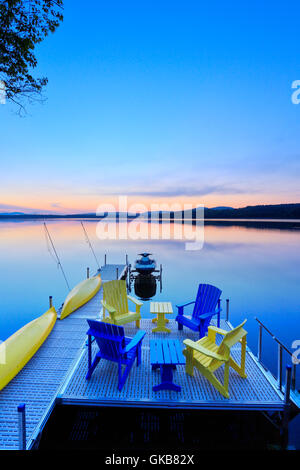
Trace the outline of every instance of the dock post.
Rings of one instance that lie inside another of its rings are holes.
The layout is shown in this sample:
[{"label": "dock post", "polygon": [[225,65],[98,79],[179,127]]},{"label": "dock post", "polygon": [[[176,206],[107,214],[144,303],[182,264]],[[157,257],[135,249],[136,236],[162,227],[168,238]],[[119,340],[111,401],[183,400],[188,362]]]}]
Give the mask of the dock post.
[{"label": "dock post", "polygon": [[292,369],[292,375],[291,384],[292,390],[295,390],[296,386],[296,364],[293,364]]},{"label": "dock post", "polygon": [[88,369],[90,370],[92,362],[92,339],[91,335],[88,335]]},{"label": "dock post", "polygon": [[89,267],[87,267],[87,279],[89,279]]},{"label": "dock post", "polygon": [[286,365],[286,373],[285,390],[285,394],[284,401],[285,405],[289,405],[290,401],[291,380],[291,372],[292,368],[289,364],[287,367]]},{"label": "dock post", "polygon": [[217,322],[217,327],[220,328],[220,320],[221,312],[220,314],[221,310],[221,299],[219,299],[218,302],[218,310],[219,310]]},{"label": "dock post", "polygon": [[291,378],[292,368],[289,364],[286,368],[285,392],[284,397],[284,409],[282,421],[281,432],[282,441],[281,443],[283,448],[286,449],[288,445],[289,430],[289,426],[290,404],[290,398],[291,382]]},{"label": "dock post", "polygon": [[229,319],[229,299],[226,299],[226,320],[228,323]]},{"label": "dock post", "polygon": [[128,283],[127,288],[130,293],[131,291],[131,264],[129,264],[128,267],[128,277],[127,275]]},{"label": "dock post", "polygon": [[105,253],[104,258],[104,264],[106,267],[107,261],[107,256]]},{"label": "dock post", "polygon": [[263,325],[259,324],[259,328],[258,345],[258,361],[261,362],[262,350],[262,326]]},{"label": "dock post", "polygon": [[53,300],[52,302],[53,298],[52,296],[49,296],[49,307],[52,308],[53,304]]},{"label": "dock post", "polygon": [[20,404],[17,409],[18,411],[18,424],[19,444],[19,450],[26,450],[26,423],[25,408],[25,404]]},{"label": "dock post", "polygon": [[281,392],[282,386],[282,347],[280,343],[278,343],[278,388]]},{"label": "dock post", "polygon": [[119,277],[119,270],[117,266],[116,271],[116,278],[118,281]]}]

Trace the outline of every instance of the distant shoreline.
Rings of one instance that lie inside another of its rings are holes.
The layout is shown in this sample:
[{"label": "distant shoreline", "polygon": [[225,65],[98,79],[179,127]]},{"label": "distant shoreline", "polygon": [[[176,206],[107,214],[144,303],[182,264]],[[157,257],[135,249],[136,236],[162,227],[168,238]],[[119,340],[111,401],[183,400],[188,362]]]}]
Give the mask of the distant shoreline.
[{"label": "distant shoreline", "polygon": [[[161,220],[159,219],[170,220],[179,219],[183,218],[193,220],[198,220],[202,218],[206,220],[210,219],[219,220],[261,220],[265,221],[270,220],[283,221],[287,220],[300,221],[300,203],[295,204],[262,205],[254,206],[249,206],[241,208],[220,207],[216,208],[204,208],[204,217],[199,217],[199,213],[203,216],[203,208],[199,209],[195,208],[188,212],[181,211],[177,212],[173,212],[159,211],[155,213],[147,212],[141,214],[143,219]],[[108,218],[123,220],[134,220],[138,215],[129,214],[125,212],[106,213],[102,216],[99,216],[94,213],[68,214],[29,214],[16,212],[14,213],[0,213],[0,220],[8,220],[12,219],[23,220],[34,219],[32,220],[55,219],[99,219]]]},{"label": "distant shoreline", "polygon": [[[108,217],[77,215],[71,215],[65,216],[55,215],[51,216],[51,215],[42,216],[38,215],[18,216],[0,216],[0,221],[11,220],[18,220],[22,221],[31,220],[77,220],[75,219],[83,220],[81,219],[90,220],[101,220],[106,219],[112,221],[116,219],[112,216]],[[186,218],[185,221],[201,220],[209,222],[263,222],[286,223],[290,222],[300,223],[300,218],[258,218],[252,217],[246,218],[242,218],[234,217],[236,218],[207,217],[202,218],[204,219]],[[131,221],[137,218],[132,216],[128,218],[124,217],[116,218],[120,221]],[[173,217],[169,218],[164,218],[163,221],[174,221]],[[162,221],[162,218],[153,218],[152,221]],[[148,219],[146,217],[139,219],[145,221]]]}]

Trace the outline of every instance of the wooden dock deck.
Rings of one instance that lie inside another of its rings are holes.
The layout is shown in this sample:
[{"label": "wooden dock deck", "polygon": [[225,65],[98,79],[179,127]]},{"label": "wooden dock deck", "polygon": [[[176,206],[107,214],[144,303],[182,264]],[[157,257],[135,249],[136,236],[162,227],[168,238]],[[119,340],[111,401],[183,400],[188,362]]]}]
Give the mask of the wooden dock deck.
[{"label": "wooden dock deck", "polygon": [[[42,346],[22,370],[0,393],[0,449],[17,450],[19,445],[18,438],[18,415],[17,408],[19,404],[26,403],[26,438],[27,448],[31,448],[34,442],[47,420],[55,404],[56,399],[62,385],[68,377],[73,366],[85,345],[87,327],[86,318],[96,318],[100,311],[102,294],[102,288],[94,298],[63,321],[58,320],[49,336]],[[126,268],[125,264],[111,265],[101,267],[101,276],[103,281],[115,279],[117,274],[121,278]]]},{"label": "wooden dock deck", "polygon": [[[243,379],[231,368],[230,373],[230,399],[225,398],[196,370],[193,378],[187,375],[183,366],[177,366],[177,370],[174,375],[174,382],[182,387],[180,393],[168,390],[153,392],[152,387],[160,382],[160,371],[151,371],[150,358],[150,348],[149,343],[151,338],[166,338],[166,333],[151,333],[153,326],[151,319],[142,319],[140,328],[147,332],[142,346],[142,361],[139,367],[134,366],[121,392],[117,389],[117,365],[104,360],[100,362],[89,381],[85,380],[87,368],[87,347],[84,348],[73,372],[65,383],[59,396],[60,403],[76,405],[122,406],[194,409],[220,409],[243,410],[247,409],[260,410],[282,410],[284,405],[282,394],[271,384],[253,356],[248,349],[246,355],[246,371],[248,375],[247,379]],[[168,339],[175,338],[181,341],[187,338],[195,340],[199,338],[196,332],[186,329],[178,332],[175,320],[170,320],[169,327],[172,332],[167,335]],[[133,336],[136,331],[133,324],[125,326],[126,335]],[[232,352],[235,359],[239,362],[240,347],[236,346]],[[221,327],[229,329],[228,325],[223,320]],[[219,378],[223,381],[222,374],[224,370],[220,369]],[[93,355],[98,348],[94,344]]]},{"label": "wooden dock deck", "polygon": [[[143,407],[195,409],[252,410],[277,411],[284,409],[284,397],[251,352],[247,349],[246,358],[247,379],[243,379],[231,369],[230,374],[230,399],[226,399],[215,390],[206,379],[196,371],[193,378],[185,374],[184,366],[178,366],[174,376],[174,381],[183,388],[180,393],[169,391],[152,392],[152,387],[160,381],[159,371],[152,372],[150,364],[150,352],[149,341],[153,336],[151,319],[143,319],[140,327],[148,333],[143,342],[141,365],[138,368],[134,365],[122,391],[117,390],[117,372],[116,365],[107,361],[101,361],[90,380],[85,380],[87,368],[87,349],[86,344],[87,318],[99,318],[102,294],[102,288],[93,299],[62,321],[58,320],[47,340],[27,365],[0,393],[0,449],[18,449],[18,425],[17,406],[21,403],[26,403],[26,445],[29,450],[34,446],[56,403],[60,403],[65,405]],[[100,268],[103,281],[120,278],[126,270],[126,265],[107,265]],[[197,339],[197,334],[187,329],[178,332],[176,322],[171,319],[169,325],[171,332],[167,337],[182,340],[188,338]],[[126,335],[132,336],[137,332],[134,324],[125,325]],[[232,353],[239,360],[239,346],[236,346]],[[222,319],[221,327],[229,329],[230,325]],[[156,333],[155,337],[165,337],[163,333]],[[92,345],[95,354],[96,345]]]}]

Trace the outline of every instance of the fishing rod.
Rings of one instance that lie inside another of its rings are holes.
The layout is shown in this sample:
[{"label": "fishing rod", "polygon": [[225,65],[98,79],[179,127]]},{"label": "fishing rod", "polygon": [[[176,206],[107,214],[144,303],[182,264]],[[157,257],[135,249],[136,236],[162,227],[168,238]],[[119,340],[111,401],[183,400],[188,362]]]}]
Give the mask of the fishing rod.
[{"label": "fishing rod", "polygon": [[85,228],[82,221],[80,222],[84,232],[86,239],[87,242],[92,252],[98,266],[99,270],[101,269],[100,265],[97,258],[91,243],[89,237]]},{"label": "fishing rod", "polygon": [[48,242],[50,241],[50,243],[52,247],[53,253],[55,254],[55,258],[57,263],[58,268],[60,268],[66,283],[69,290],[70,292],[70,287],[66,276],[61,263],[58,255],[51,237],[45,222],[43,224],[44,226],[47,244],[49,253],[52,255]]}]

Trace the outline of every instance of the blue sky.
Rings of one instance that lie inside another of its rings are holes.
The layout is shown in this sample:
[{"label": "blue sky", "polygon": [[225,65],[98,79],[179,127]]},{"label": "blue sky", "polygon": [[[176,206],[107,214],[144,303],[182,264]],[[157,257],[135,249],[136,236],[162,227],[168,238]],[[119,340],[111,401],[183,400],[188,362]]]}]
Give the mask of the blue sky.
[{"label": "blue sky", "polygon": [[35,74],[50,78],[46,91],[47,102],[28,107],[29,114],[23,119],[16,115],[11,105],[0,105],[1,133],[1,165],[0,210],[93,211],[104,201],[115,201],[118,195],[127,195],[132,202],[167,201],[190,202],[194,204],[243,206],[248,204],[300,202],[299,175],[300,107],[291,103],[292,82],[300,78],[299,55],[300,7],[293,2],[187,1],[111,2],[65,0],[64,22],[54,35],[49,36],[37,49],[39,64]]}]

